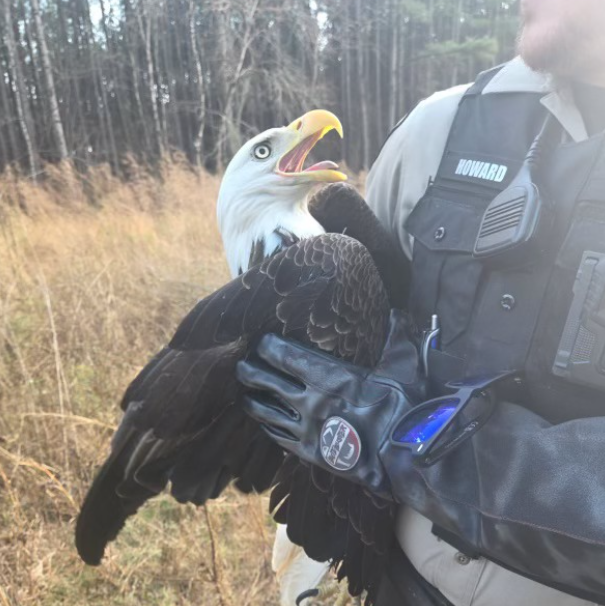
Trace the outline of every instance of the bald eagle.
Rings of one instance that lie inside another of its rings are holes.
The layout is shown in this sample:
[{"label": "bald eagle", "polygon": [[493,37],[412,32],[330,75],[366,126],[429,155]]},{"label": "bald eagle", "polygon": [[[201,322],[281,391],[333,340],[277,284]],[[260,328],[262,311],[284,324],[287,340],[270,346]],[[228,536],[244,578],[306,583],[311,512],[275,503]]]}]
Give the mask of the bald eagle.
[{"label": "bald eagle", "polygon": [[[371,604],[382,571],[384,558],[394,537],[393,505],[365,492],[362,488],[285,454],[242,409],[243,388],[235,379],[236,362],[250,355],[264,333],[279,333],[369,368],[377,363],[385,340],[391,306],[399,308],[404,300],[407,268],[385,232],[356,190],[342,183],[346,178],[333,162],[321,162],[305,169],[303,164],[315,144],[331,129],[343,133],[338,119],[331,113],[316,109],[285,127],[268,130],[245,144],[228,164],[219,193],[218,216],[233,280],[198,303],[184,319],[169,344],[156,354],[127,388],[121,404],[124,415],[111,443],[111,452],[96,477],[84,501],[76,525],[76,545],[81,558],[90,565],[99,565],[107,543],[115,539],[127,520],[144,503],[164,490],[168,483],[175,500],[200,505],[218,496],[230,482],[245,493],[272,490],[270,504],[275,520],[287,525],[289,538],[315,560],[333,562],[341,579],[346,578],[352,596],[366,590]],[[318,182],[333,183],[319,192],[309,204],[309,193]]]}]

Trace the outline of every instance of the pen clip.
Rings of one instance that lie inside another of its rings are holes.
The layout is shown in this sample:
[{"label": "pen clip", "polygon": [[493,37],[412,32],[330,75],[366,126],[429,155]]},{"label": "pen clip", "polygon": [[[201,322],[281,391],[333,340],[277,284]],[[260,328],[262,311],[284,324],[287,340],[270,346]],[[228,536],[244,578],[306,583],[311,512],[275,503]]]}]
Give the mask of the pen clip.
[{"label": "pen clip", "polygon": [[429,353],[431,349],[436,349],[439,347],[438,338],[441,332],[438,314],[433,314],[431,318],[431,326],[429,330],[425,331],[422,342],[421,351],[422,361],[424,369],[425,375],[428,379],[429,375]]}]

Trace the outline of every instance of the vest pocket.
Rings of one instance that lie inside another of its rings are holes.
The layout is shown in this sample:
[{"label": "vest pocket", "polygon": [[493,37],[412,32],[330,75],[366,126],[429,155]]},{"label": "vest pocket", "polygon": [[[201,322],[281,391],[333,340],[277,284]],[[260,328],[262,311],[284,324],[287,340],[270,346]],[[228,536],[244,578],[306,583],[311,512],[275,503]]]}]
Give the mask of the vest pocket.
[{"label": "vest pocket", "polygon": [[[558,254],[545,299],[536,336],[540,352],[544,358],[542,362],[544,370],[562,377],[569,375],[568,380],[575,381],[574,363],[578,369],[593,368],[600,376],[593,382],[602,386],[605,382],[605,354],[602,350],[602,337],[605,321],[605,207],[602,203],[582,203],[578,207],[567,231],[565,239]],[[588,378],[580,379],[582,373],[578,372],[578,382],[590,385],[592,381]]]},{"label": "vest pocket", "polygon": [[[526,363],[526,370],[531,390],[531,409],[555,424],[574,418],[601,415],[605,378],[605,354],[603,350],[602,330],[605,325],[605,279],[600,274],[605,253],[605,205],[601,202],[579,203],[572,218],[558,235],[557,241],[563,243],[551,256],[551,272]],[[595,264],[584,262],[588,259],[595,259]]]},{"label": "vest pocket", "polygon": [[433,187],[418,204],[407,220],[405,228],[414,239],[410,308],[420,328],[429,325],[432,314],[439,314],[441,326],[441,341],[443,346],[448,347],[468,328],[483,270],[482,264],[474,258],[472,254],[484,211],[490,200],[467,193],[463,202],[459,192],[448,193],[446,189]]}]

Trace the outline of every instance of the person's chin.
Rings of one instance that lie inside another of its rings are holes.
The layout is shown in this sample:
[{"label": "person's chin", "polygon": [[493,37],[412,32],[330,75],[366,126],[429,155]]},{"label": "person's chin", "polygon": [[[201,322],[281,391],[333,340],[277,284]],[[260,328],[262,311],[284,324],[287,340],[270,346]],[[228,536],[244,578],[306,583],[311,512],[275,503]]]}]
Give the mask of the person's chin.
[{"label": "person's chin", "polygon": [[551,61],[548,61],[544,56],[537,52],[534,52],[533,49],[530,50],[523,48],[519,50],[519,54],[527,66],[534,71],[539,72],[551,73],[553,67]]},{"label": "person's chin", "polygon": [[560,46],[561,42],[557,42],[556,37],[552,36],[547,37],[543,36],[534,35],[530,32],[523,32],[518,40],[517,49],[518,53],[527,65],[532,69],[539,72],[553,73],[564,69],[565,58],[562,55]]}]

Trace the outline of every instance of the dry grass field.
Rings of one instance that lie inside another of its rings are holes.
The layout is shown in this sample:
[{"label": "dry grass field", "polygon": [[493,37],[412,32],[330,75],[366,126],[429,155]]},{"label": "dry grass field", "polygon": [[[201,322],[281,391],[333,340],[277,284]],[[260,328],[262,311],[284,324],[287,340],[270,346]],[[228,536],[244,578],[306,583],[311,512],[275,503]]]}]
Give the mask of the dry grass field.
[{"label": "dry grass field", "polygon": [[273,525],[268,515],[266,497],[244,497],[232,491],[202,509],[179,505],[165,495],[147,505],[111,546],[101,568],[86,568],[78,558],[73,543],[74,520],[86,489],[107,452],[110,436],[119,418],[118,403],[124,388],[149,357],[170,337],[178,321],[197,299],[222,284],[228,275],[214,218],[218,179],[197,174],[179,163],[164,166],[162,182],[139,170],[128,185],[117,181],[102,167],[92,172],[83,183],[69,177],[69,171],[52,167],[44,186],[35,186],[10,173],[0,179],[0,605],[176,605],[233,606],[278,604],[270,567]]}]

